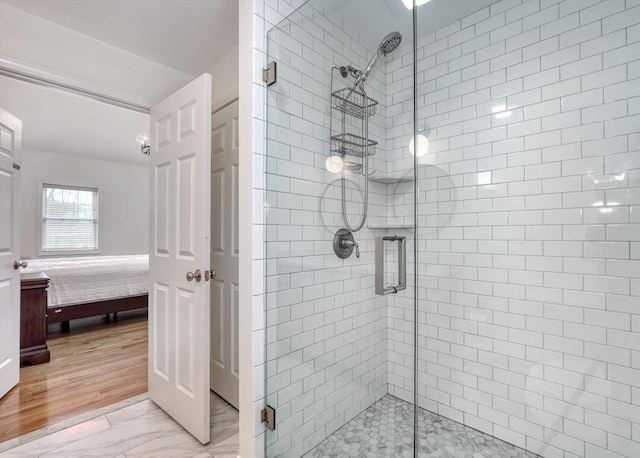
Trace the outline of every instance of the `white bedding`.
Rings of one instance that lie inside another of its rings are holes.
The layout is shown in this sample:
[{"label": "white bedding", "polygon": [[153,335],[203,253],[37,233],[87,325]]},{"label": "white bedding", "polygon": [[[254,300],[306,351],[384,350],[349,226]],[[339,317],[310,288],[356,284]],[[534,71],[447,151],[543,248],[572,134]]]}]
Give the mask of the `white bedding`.
[{"label": "white bedding", "polygon": [[21,272],[27,273],[32,272],[44,272],[50,279],[48,294],[48,303],[49,307],[109,299],[144,294],[148,292],[148,255],[131,255],[129,256],[110,256],[34,259],[28,260],[28,267]]}]

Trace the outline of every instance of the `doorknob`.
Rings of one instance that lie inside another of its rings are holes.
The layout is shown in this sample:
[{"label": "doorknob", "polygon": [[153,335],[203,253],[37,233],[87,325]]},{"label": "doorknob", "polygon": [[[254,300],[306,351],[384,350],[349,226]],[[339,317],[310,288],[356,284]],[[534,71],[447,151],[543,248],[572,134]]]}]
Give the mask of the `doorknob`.
[{"label": "doorknob", "polygon": [[27,261],[21,261],[15,260],[13,264],[13,268],[16,270],[17,270],[22,267],[23,268],[27,268],[28,264]]},{"label": "doorknob", "polygon": [[206,270],[205,273],[205,281],[213,280],[216,276],[216,271],[213,269],[209,270]]},{"label": "doorknob", "polygon": [[200,282],[202,278],[202,272],[198,269],[194,272],[187,272],[186,277],[187,281],[191,281],[195,279],[197,281],[195,282]]}]

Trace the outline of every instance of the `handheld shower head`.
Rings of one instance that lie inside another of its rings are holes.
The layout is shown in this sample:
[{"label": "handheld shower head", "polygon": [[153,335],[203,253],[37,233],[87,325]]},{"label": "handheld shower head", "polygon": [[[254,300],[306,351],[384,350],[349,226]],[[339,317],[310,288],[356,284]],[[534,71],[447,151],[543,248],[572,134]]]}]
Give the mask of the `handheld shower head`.
[{"label": "handheld shower head", "polygon": [[398,47],[402,40],[402,35],[398,32],[392,32],[383,38],[378,48],[378,52],[382,52],[384,56],[385,55],[393,51]]},{"label": "handheld shower head", "polygon": [[400,44],[402,40],[402,35],[396,31],[385,36],[379,45],[374,55],[364,70],[358,74],[353,86],[354,90],[360,84],[364,83],[375,66],[379,58],[395,50]]}]

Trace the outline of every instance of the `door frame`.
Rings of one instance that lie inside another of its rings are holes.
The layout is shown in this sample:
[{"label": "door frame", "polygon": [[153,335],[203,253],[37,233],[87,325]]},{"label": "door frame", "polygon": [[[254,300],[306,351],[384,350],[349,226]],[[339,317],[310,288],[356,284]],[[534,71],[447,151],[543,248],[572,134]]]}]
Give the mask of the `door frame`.
[{"label": "door frame", "polygon": [[[254,267],[261,273],[264,262],[261,255],[256,261],[254,253],[261,253],[263,215],[258,209],[262,208],[261,193],[253,189],[261,184],[255,183],[254,172],[261,173],[258,155],[264,152],[264,119],[254,119],[254,105],[264,100],[264,85],[257,83],[258,71],[257,67],[264,57],[260,51],[264,45],[264,37],[257,36],[253,21],[265,21],[254,16],[255,1],[239,1],[239,8],[238,82],[239,98],[239,181],[245,185],[239,187],[239,245],[241,249],[239,256],[239,282],[242,286],[239,291],[239,337],[240,375],[239,391],[240,405],[239,428],[240,457],[264,457],[264,428],[260,422],[260,412],[264,404],[265,388],[264,352],[254,352],[254,348],[265,347],[265,322],[262,295],[264,282],[262,278],[254,278]],[[257,207],[254,211],[254,194]],[[257,154],[254,164],[254,150]]]}]

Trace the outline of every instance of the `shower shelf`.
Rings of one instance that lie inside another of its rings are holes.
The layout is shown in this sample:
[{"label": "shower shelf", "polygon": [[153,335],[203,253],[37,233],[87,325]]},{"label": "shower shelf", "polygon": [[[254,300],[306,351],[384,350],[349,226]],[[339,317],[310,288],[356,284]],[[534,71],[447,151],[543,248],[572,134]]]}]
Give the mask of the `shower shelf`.
[{"label": "shower shelf", "polygon": [[365,138],[360,136],[348,133],[343,133],[331,136],[331,151],[338,154],[354,156],[359,157],[363,157],[366,151],[368,150],[368,155],[371,156],[375,154],[375,146],[378,142],[377,141],[369,140],[367,145]]},{"label": "shower shelf", "polygon": [[[344,161],[344,170],[354,175],[358,175],[362,176],[364,175],[363,171],[363,167],[361,163],[354,162],[350,161]],[[372,177],[372,176],[375,172],[376,171],[371,171],[368,177]]]},{"label": "shower shelf", "polygon": [[380,175],[374,175],[370,177],[370,181],[381,183],[386,185],[391,184],[395,184],[405,182],[412,182],[414,181],[413,177],[407,176]]},{"label": "shower shelf", "polygon": [[392,224],[369,224],[366,226],[370,229],[382,229],[386,230],[391,229],[413,229],[413,225],[411,224],[403,224],[395,223],[397,224],[390,223]]},{"label": "shower shelf", "polygon": [[376,112],[376,108],[379,103],[375,100],[367,97],[366,99],[368,103],[365,104],[365,97],[362,93],[355,90],[350,94],[352,88],[345,88],[332,92],[334,108],[340,111],[348,114],[354,117],[361,119],[365,117],[373,116]]}]

